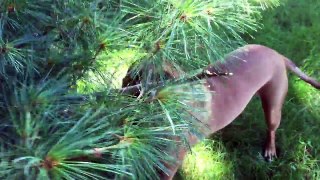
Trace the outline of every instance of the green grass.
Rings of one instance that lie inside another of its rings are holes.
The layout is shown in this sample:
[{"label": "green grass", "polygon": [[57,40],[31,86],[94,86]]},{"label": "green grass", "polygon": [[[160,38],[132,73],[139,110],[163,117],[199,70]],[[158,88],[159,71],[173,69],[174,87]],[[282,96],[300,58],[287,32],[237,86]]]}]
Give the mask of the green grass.
[{"label": "green grass", "polygon": [[94,92],[101,91],[108,89],[111,83],[111,88],[121,88],[122,80],[125,76],[127,71],[131,64],[144,55],[135,49],[122,49],[124,50],[103,53],[97,57],[96,67],[92,70],[88,71],[85,77],[77,81],[77,88],[78,92],[83,93],[90,93]]},{"label": "green grass", "polygon": [[[180,176],[175,179],[295,179],[320,179],[320,144],[319,140],[320,120],[320,92],[291,75],[290,80],[289,92],[283,110],[282,122],[277,132],[277,144],[279,156],[276,160],[271,163],[265,162],[261,156],[263,143],[265,138],[266,126],[264,120],[260,102],[257,97],[251,102],[244,113],[235,121],[224,129],[213,135],[211,139],[194,147],[192,154],[189,154],[180,171]],[[296,62],[304,71],[320,80],[320,15],[319,11],[320,5],[320,1],[308,0],[290,0],[282,2],[282,6],[265,12],[262,22],[264,26],[262,30],[254,34],[255,39],[248,39],[249,43],[262,44],[273,48]],[[204,169],[202,165],[206,166]]]},{"label": "green grass", "polygon": [[217,179],[221,179],[222,177],[226,179],[233,179],[233,168],[234,170],[233,164],[228,158],[227,152],[222,143],[217,141],[205,140],[193,148],[193,153],[187,156],[184,160],[182,175],[186,177],[186,179],[197,179],[201,173],[201,179],[206,180]]}]

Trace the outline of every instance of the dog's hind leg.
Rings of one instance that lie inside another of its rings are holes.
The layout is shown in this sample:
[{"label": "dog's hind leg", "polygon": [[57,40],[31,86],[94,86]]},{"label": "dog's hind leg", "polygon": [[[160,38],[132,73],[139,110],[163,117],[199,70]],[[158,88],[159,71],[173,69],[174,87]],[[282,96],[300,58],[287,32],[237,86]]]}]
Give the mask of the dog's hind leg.
[{"label": "dog's hind leg", "polygon": [[276,149],[275,141],[276,137],[276,131],[280,124],[281,118],[281,113],[282,107],[288,88],[288,83],[287,76],[280,76],[280,79],[279,77],[275,78],[270,81],[258,91],[261,99],[262,105],[264,112],[265,118],[267,125],[268,130],[267,131],[267,138],[265,143],[264,152],[264,156],[268,161],[272,161],[273,158],[277,156]]}]

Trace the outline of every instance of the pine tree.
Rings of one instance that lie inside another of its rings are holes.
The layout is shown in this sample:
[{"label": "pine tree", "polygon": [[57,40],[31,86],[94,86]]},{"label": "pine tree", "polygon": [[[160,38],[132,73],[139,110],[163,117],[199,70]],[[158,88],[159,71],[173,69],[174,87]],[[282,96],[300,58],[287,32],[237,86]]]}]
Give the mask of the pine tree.
[{"label": "pine tree", "polygon": [[[164,89],[143,83],[142,88],[147,92],[153,89],[160,91],[161,97],[150,103],[145,102],[149,98],[148,93],[140,99],[133,98],[119,90],[119,73],[125,73],[125,69],[132,60],[136,65],[133,72],[138,72],[143,67],[155,66],[161,71],[153,71],[148,81],[155,82],[159,80],[164,81],[161,65],[165,60],[173,64],[178,71],[193,71],[217,60],[236,47],[243,43],[241,36],[259,28],[260,11],[267,7],[279,6],[279,0],[235,0],[231,1],[219,0],[105,0],[85,0],[81,1],[65,0],[1,0],[0,5],[0,161],[0,179],[7,179],[145,179],[157,179],[159,171],[168,172],[163,162],[172,163],[176,161],[168,149],[174,149],[180,145],[189,145],[186,140],[179,143],[173,140],[179,137],[183,140],[185,131],[191,131],[201,136],[199,129],[200,124],[188,113],[190,109],[182,102],[186,100],[203,102],[206,94],[188,83],[167,82]],[[172,93],[183,86],[188,91]],[[140,77],[142,83],[150,75],[146,74]]]}]

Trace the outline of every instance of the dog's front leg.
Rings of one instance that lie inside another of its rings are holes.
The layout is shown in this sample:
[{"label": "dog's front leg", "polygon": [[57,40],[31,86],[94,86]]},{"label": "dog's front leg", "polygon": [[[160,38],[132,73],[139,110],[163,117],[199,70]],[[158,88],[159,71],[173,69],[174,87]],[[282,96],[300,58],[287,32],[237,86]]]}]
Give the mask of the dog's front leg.
[{"label": "dog's front leg", "polygon": [[[163,173],[160,177],[161,180],[172,180],[174,177],[179,168],[183,162],[184,159],[190,149],[190,147],[194,146],[199,140],[197,136],[189,132],[186,132],[186,137],[187,142],[182,142],[181,138],[178,137],[174,139],[177,141],[177,149],[173,149],[172,154],[175,157],[176,161],[175,163],[171,164],[165,163],[165,164],[168,169],[170,173],[168,174]],[[187,143],[189,144],[186,144]]]},{"label": "dog's front leg", "polygon": [[165,163],[166,167],[168,168],[169,174],[162,173],[160,176],[160,179],[163,180],[171,180],[173,179],[175,175],[182,163],[184,158],[186,155],[188,151],[186,147],[182,147],[176,152],[173,153],[177,153],[176,156],[177,154],[176,158],[176,162],[173,164],[169,164]]}]

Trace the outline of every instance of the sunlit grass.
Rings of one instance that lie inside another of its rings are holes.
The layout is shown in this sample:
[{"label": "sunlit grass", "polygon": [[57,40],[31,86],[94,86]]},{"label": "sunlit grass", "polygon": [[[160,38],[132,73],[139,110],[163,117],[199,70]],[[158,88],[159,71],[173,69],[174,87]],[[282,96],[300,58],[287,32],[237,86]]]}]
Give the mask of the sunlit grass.
[{"label": "sunlit grass", "polygon": [[107,53],[103,53],[97,57],[96,68],[87,72],[86,76],[80,80],[77,81],[77,90],[81,93],[89,93],[103,90],[107,88],[106,85],[112,85],[112,88],[120,88],[122,84],[122,80],[125,76],[128,69],[133,62],[140,58],[143,54],[138,52],[136,49],[123,49],[125,50],[111,52]]},{"label": "sunlit grass", "polygon": [[192,152],[188,154],[183,163],[181,173],[184,177],[184,179],[193,180],[202,179],[200,180],[222,179],[233,179],[233,165],[231,161],[227,159],[227,153],[225,149],[221,143],[214,141],[210,140],[206,140],[192,148]]}]

